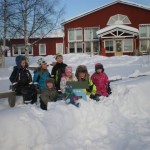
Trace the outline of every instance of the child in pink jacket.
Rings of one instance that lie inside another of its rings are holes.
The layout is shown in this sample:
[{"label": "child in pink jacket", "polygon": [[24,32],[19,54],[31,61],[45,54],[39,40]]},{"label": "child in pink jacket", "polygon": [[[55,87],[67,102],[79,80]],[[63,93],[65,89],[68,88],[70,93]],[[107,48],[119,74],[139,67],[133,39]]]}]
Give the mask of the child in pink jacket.
[{"label": "child in pink jacket", "polygon": [[107,96],[109,95],[111,91],[109,93],[109,90],[111,90],[109,86],[109,81],[108,77],[104,71],[103,65],[99,63],[96,63],[95,66],[95,73],[93,73],[93,75],[91,77],[92,81],[95,85],[97,90],[96,93],[100,96]]}]

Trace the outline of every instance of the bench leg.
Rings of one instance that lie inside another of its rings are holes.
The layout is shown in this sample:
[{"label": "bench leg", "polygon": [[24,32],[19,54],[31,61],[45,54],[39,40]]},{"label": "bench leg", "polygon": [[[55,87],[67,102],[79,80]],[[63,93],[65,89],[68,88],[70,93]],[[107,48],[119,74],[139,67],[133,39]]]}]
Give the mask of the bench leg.
[{"label": "bench leg", "polygon": [[8,97],[8,102],[10,107],[14,107],[15,105],[16,99],[16,95],[12,95]]}]

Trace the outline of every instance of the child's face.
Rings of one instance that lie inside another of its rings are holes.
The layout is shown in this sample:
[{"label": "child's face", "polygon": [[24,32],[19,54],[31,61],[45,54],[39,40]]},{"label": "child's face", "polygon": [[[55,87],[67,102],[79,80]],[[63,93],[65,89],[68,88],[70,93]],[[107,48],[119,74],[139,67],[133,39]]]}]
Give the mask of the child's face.
[{"label": "child's face", "polygon": [[72,76],[72,72],[66,72],[66,76],[69,78],[73,77]]},{"label": "child's face", "polygon": [[21,62],[21,67],[24,68],[26,64],[26,62],[27,61],[23,60]]},{"label": "child's face", "polygon": [[45,85],[47,85],[48,89],[52,89],[53,87],[53,83],[49,82]]},{"label": "child's face", "polygon": [[79,79],[84,79],[86,74],[84,72],[80,72],[79,75]]},{"label": "child's face", "polygon": [[97,72],[98,73],[102,73],[102,69],[98,69]]},{"label": "child's face", "polygon": [[41,65],[42,69],[45,69],[43,70],[47,69],[47,64],[43,64]]},{"label": "child's face", "polygon": [[62,56],[58,56],[56,59],[56,60],[58,63],[62,63],[63,61],[63,57]]}]

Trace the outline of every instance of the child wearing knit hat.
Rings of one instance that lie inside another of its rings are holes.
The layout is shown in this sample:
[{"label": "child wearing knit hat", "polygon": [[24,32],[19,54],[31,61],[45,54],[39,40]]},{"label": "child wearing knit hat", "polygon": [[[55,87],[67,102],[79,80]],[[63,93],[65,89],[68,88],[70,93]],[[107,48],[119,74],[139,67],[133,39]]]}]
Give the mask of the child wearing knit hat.
[{"label": "child wearing knit hat", "polygon": [[109,96],[107,95],[111,94],[111,90],[109,84],[109,80],[107,75],[104,71],[104,68],[102,64],[100,63],[96,63],[95,66],[95,73],[93,73],[93,75],[91,77],[92,80],[95,85],[97,90],[96,93],[100,96]]},{"label": "child wearing knit hat", "polygon": [[72,71],[72,67],[70,66],[66,66],[65,69],[65,73],[61,79],[60,84],[60,88],[62,93],[64,93],[65,92],[66,84],[67,81],[77,81],[77,80]]}]

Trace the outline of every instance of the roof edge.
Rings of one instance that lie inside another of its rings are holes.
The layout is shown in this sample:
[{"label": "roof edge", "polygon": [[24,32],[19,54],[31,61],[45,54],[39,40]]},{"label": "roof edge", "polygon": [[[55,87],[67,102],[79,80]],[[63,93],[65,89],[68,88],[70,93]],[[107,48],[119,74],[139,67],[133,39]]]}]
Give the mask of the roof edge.
[{"label": "roof edge", "polygon": [[61,25],[64,25],[70,22],[83,17],[90,14],[102,9],[103,9],[109,6],[119,3],[128,5],[140,8],[148,10],[150,10],[150,7],[145,6],[141,4],[131,2],[123,0],[117,0],[115,1],[114,1],[110,3],[108,3],[100,7],[93,9],[92,10],[85,13],[81,15],[79,15],[70,19],[67,20],[61,23]]}]

